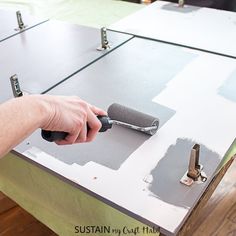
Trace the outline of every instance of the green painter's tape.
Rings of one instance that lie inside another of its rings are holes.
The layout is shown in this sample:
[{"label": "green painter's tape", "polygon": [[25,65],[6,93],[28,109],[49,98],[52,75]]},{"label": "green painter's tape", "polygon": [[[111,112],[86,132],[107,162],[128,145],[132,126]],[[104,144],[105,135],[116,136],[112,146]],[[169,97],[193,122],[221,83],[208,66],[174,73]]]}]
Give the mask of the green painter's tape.
[{"label": "green painter's tape", "polygon": [[66,21],[72,23],[94,27],[98,28],[105,27],[131,14],[144,7],[144,5],[138,4],[115,0],[54,0],[47,1],[45,0],[14,0],[16,1],[9,0],[5,0],[0,3],[0,8],[9,8],[15,10],[24,10],[34,15],[41,17]]},{"label": "green painter's tape", "polygon": [[118,235],[118,233],[112,233],[108,234],[100,233],[79,234],[75,233],[75,225],[86,226],[109,226],[111,230],[122,230],[127,227],[130,230],[139,230],[138,236],[153,235],[158,236],[160,233],[143,233],[143,226],[146,230],[147,226],[111,207],[82,191],[63,181],[42,169],[10,153],[0,160],[0,190],[16,202],[34,216],[49,227],[58,234],[63,236],[78,235],[101,235],[105,236],[112,235]]}]

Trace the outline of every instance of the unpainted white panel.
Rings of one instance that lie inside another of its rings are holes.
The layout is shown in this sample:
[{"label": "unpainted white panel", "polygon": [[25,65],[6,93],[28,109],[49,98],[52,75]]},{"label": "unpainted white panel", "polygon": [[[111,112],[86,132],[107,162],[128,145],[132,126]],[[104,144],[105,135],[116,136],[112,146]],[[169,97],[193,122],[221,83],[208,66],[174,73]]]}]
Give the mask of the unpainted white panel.
[{"label": "unpainted white panel", "polygon": [[236,13],[232,12],[207,8],[203,8],[187,5],[179,8],[177,3],[173,3],[162,1],[157,1],[152,4],[110,26],[111,29],[149,38],[200,49],[230,56],[236,57]]}]

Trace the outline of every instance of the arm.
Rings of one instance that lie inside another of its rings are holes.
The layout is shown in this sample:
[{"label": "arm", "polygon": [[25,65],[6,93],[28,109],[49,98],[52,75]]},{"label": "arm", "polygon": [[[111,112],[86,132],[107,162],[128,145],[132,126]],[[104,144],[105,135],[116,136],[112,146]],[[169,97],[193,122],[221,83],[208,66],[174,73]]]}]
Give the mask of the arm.
[{"label": "arm", "polygon": [[[22,141],[38,128],[54,131],[64,131],[69,133],[65,140],[59,141],[56,144],[69,144],[92,141],[96,135],[101,126],[101,124],[95,115],[106,115],[104,111],[89,104],[77,97],[52,96],[48,95],[30,95],[23,97],[12,99],[0,105],[0,157],[1,157]],[[90,128],[89,132],[87,132],[87,122]]]}]

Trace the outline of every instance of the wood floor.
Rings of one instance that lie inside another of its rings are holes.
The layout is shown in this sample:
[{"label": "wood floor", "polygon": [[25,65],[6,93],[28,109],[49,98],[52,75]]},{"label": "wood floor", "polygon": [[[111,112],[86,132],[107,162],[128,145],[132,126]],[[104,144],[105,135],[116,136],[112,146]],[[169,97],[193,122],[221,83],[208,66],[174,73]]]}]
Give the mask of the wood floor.
[{"label": "wood floor", "polygon": [[[185,236],[236,236],[236,159],[208,202],[202,210],[198,218],[196,218],[194,226],[191,230],[191,234]],[[33,217],[0,192],[0,236],[55,236],[57,235]]]},{"label": "wood floor", "polygon": [[37,220],[28,213],[25,211],[14,202],[8,198],[0,192],[0,236],[56,236],[56,234],[54,233],[44,225]]},{"label": "wood floor", "polygon": [[201,213],[197,219],[195,225],[192,229],[192,234],[190,235],[197,236],[236,236],[236,159],[231,166],[222,180],[216,189],[209,201],[201,211]]}]

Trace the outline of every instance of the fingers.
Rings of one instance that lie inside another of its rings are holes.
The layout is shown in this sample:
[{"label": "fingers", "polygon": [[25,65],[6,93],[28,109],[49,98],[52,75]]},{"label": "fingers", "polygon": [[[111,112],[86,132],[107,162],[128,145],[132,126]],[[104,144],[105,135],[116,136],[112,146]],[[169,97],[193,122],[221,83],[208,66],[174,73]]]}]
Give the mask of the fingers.
[{"label": "fingers", "polygon": [[[68,134],[66,138],[64,140],[56,141],[55,143],[59,145],[65,145],[77,143],[89,142],[93,140],[96,136],[101,127],[101,123],[98,119],[97,117],[92,110],[88,109],[87,112],[87,119],[85,119],[80,130],[80,126],[74,131]],[[104,114],[104,112],[103,112],[99,114]]]},{"label": "fingers", "polygon": [[80,131],[79,135],[75,141],[75,143],[82,143],[87,141],[87,125],[86,121],[83,125],[82,129]]},{"label": "fingers", "polygon": [[77,132],[74,134],[68,134],[64,140],[55,141],[56,144],[61,145],[68,145],[78,143],[82,143],[87,141],[87,129],[86,125],[84,126],[83,126],[81,130],[79,131],[81,132]]},{"label": "fingers", "polygon": [[102,125],[100,121],[98,119],[96,115],[90,110],[88,113],[88,119],[87,121],[89,129],[87,133],[87,142],[93,141],[96,136]]},{"label": "fingers", "polygon": [[108,115],[105,111],[95,106],[91,105],[77,97],[46,97],[50,101],[55,110],[54,114],[50,120],[43,128],[50,130],[63,131],[69,133],[64,140],[54,142],[59,145],[63,145],[77,143],[88,142],[93,140],[96,136],[101,127],[101,122],[98,120],[97,115]]},{"label": "fingers", "polygon": [[56,141],[54,142],[58,145],[67,145],[74,144],[76,139],[77,139],[78,135],[74,134],[75,135],[68,134],[65,139]]},{"label": "fingers", "polygon": [[61,140],[55,141],[56,144],[61,145],[68,145],[76,143],[76,142],[78,139],[80,132],[80,130],[76,130],[76,132],[72,132],[67,135],[65,139]]},{"label": "fingers", "polygon": [[94,114],[99,115],[107,115],[107,112],[95,106],[91,105],[89,105],[89,107]]}]

